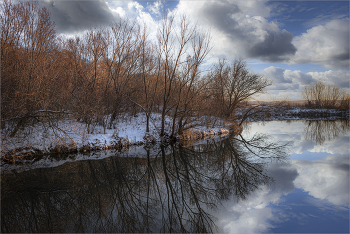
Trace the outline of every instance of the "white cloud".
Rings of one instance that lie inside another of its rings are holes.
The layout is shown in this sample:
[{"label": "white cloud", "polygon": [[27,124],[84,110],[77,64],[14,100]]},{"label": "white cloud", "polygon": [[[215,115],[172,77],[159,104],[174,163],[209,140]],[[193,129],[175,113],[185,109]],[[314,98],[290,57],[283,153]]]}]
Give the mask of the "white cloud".
[{"label": "white cloud", "polygon": [[122,7],[118,7],[114,9],[110,9],[113,10],[111,11],[117,13],[121,18],[122,16],[122,18],[126,16],[126,14],[123,8]]},{"label": "white cloud", "polygon": [[[294,165],[300,165],[294,168],[304,168],[303,172],[298,172],[299,174],[309,172],[312,174],[310,170],[314,167],[319,167],[326,168],[329,172],[339,176],[338,181],[343,180],[348,181],[347,177],[342,177],[342,170],[338,173],[338,169],[344,166],[348,167],[349,163],[349,138],[348,134],[350,129],[346,127],[346,123],[338,121],[332,122],[323,121],[319,122],[313,121],[308,122],[294,122],[289,125],[283,122],[274,122],[263,124],[254,123],[252,127],[255,132],[263,132],[267,134],[271,134],[274,138],[286,143],[287,142],[292,142],[291,148],[295,154],[302,154],[307,151],[314,153],[319,153],[325,155],[333,154],[324,158],[326,159],[322,161],[315,161],[308,164],[301,161],[294,161]],[[325,141],[321,145],[312,140],[305,140],[305,132],[310,132],[314,135],[318,135],[318,138],[325,138]],[[319,176],[328,176],[319,174]],[[318,180],[314,178],[311,180]]]},{"label": "white cloud", "polygon": [[129,10],[133,10],[134,7],[137,11],[139,11],[139,12],[143,10],[143,6],[138,3],[139,2],[134,1],[130,1],[129,3],[128,1],[128,8]]},{"label": "white cloud", "polygon": [[303,90],[305,85],[309,85],[318,81],[323,81],[327,85],[334,85],[338,87],[342,88],[349,92],[349,82],[350,72],[342,70],[330,70],[323,72],[313,72],[303,73],[299,70],[291,70],[285,69],[278,67],[271,66],[266,68],[259,73],[268,78],[269,78],[273,81],[273,85],[268,88],[273,94],[280,98],[284,95],[289,94],[294,95],[288,98],[302,99],[301,94]]},{"label": "white cloud", "polygon": [[309,74],[305,74],[303,73],[299,70],[295,70],[293,71],[289,70],[285,70],[284,74],[287,79],[295,81],[302,85],[309,85],[310,83],[315,81],[315,79]]},{"label": "white cloud", "polygon": [[349,136],[340,136],[343,134],[340,129],[332,129],[328,126],[330,131],[321,133],[326,140],[325,141],[322,145],[318,144],[313,147],[313,148],[308,151],[313,152],[326,152],[332,154],[338,154],[340,155],[346,153],[344,152],[349,152]]},{"label": "white cloud", "polygon": [[294,64],[305,63],[321,64],[326,68],[344,68],[349,69],[349,18],[344,19],[335,19],[328,22],[324,25],[320,25],[312,27],[300,36],[294,37],[293,42],[297,49],[296,55],[292,56],[290,62]]},{"label": "white cloud", "polygon": [[[269,223],[269,219],[272,219],[273,216],[270,208],[266,208],[254,209],[247,210],[247,207],[241,205],[242,212],[244,213],[234,212],[231,213],[230,219],[222,220],[221,222],[222,228],[225,233],[235,233],[239,234],[250,233],[258,233],[266,231],[273,226]],[[233,207],[233,209],[238,209],[238,207]]]},{"label": "white cloud", "polygon": [[154,1],[156,2],[152,2],[154,3],[149,5],[146,7],[150,10],[149,11],[158,16],[161,16],[162,12],[161,13],[161,9],[163,9],[163,3],[160,1]]},{"label": "white cloud", "polygon": [[350,80],[349,81],[350,73],[349,71],[341,70],[328,70],[330,71],[320,72],[308,72],[307,74],[311,75],[315,80],[325,82],[325,84],[330,85],[334,85],[343,88],[349,88],[349,84]]},{"label": "white cloud", "polygon": [[258,15],[264,17],[269,17],[270,15],[271,7],[267,6],[266,5],[267,0],[253,0],[249,1],[238,1],[237,4],[239,4],[243,12],[246,12],[246,14],[253,15]]},{"label": "white cloud", "polygon": [[265,232],[274,226],[270,225],[270,220],[275,219],[273,215],[272,210],[268,205],[279,203],[282,195],[286,195],[294,191],[294,187],[293,180],[297,177],[297,173],[295,169],[289,169],[287,165],[280,165],[276,164],[269,167],[269,175],[275,179],[274,184],[260,186],[258,190],[250,194],[246,200],[239,201],[238,203],[230,201],[224,204],[225,207],[229,207],[229,209],[219,217],[220,222],[219,223],[225,233],[256,233]]},{"label": "white cloud", "polygon": [[349,156],[332,156],[325,157],[325,160],[305,161],[294,161],[293,164],[296,169],[297,169],[299,176],[295,179],[294,183],[296,187],[301,188],[305,191],[309,192],[310,195],[316,198],[322,199],[326,199],[334,205],[338,205],[349,206]]},{"label": "white cloud", "polygon": [[277,67],[271,66],[269,67],[264,69],[262,72],[265,76],[270,77],[273,79],[274,83],[290,83],[294,82],[292,80],[287,78],[284,76],[285,70],[285,69]]},{"label": "white cloud", "polygon": [[293,84],[308,85],[313,82],[315,81],[315,80],[312,75],[308,73],[306,74],[302,73],[300,70],[296,70],[292,71],[293,70],[288,70],[278,67],[271,66],[265,69],[260,73],[267,77],[273,80],[274,84],[285,84],[291,86],[289,87],[299,88],[299,86],[293,86]]},{"label": "white cloud", "polygon": [[[340,131],[344,127],[344,123],[339,122],[329,123],[325,125],[315,124],[313,128],[317,129],[318,134],[322,134],[326,136],[336,134],[335,138],[326,140],[322,145],[317,144],[313,141],[306,141],[304,137],[306,127],[313,126],[311,122],[296,122],[289,125],[281,122],[273,122],[262,125],[255,123],[253,124],[254,131],[263,132],[270,134],[281,141],[286,142],[292,142],[293,153],[301,154],[307,151],[328,154],[333,154],[326,157],[322,160],[306,161],[308,160],[292,160],[292,169],[294,168],[299,175],[294,181],[295,186],[309,192],[310,195],[316,198],[325,199],[336,205],[349,205],[349,136],[345,135],[348,130],[344,132]],[[282,178],[283,173],[272,173],[274,178],[278,178],[282,181],[288,181]],[[284,188],[284,191],[291,191],[288,188]],[[273,170],[278,172],[278,168]]]},{"label": "white cloud", "polygon": [[269,95],[273,95],[273,97],[278,99],[282,99],[286,97],[294,99],[301,99],[301,87],[303,84],[304,79],[308,79],[311,77],[304,74],[299,71],[284,70],[283,68],[271,66],[266,68],[259,73],[267,78],[271,79],[273,83],[272,85],[268,87],[269,93],[268,95],[264,95],[261,97],[267,99]]},{"label": "white cloud", "polygon": [[180,13],[186,13],[190,18],[197,19],[199,24],[204,27],[211,28],[213,40],[212,41],[214,47],[212,51],[213,56],[225,55],[230,58],[234,57],[257,58],[267,61],[282,61],[288,55],[294,54],[296,50],[291,42],[293,37],[292,34],[285,30],[280,30],[277,23],[268,21],[265,17],[269,15],[269,8],[263,7],[265,2],[255,1],[238,1],[234,2],[230,1],[207,1],[203,2],[195,1],[180,1],[176,10]]},{"label": "white cloud", "polygon": [[[256,132],[263,132],[285,143],[290,142],[292,143],[291,148],[293,149],[293,153],[300,154],[306,151],[318,153],[321,153],[343,155],[349,153],[349,136],[345,135],[349,133],[349,128],[346,127],[345,121],[306,121],[308,122],[301,121],[299,122],[294,122],[288,125],[284,122],[273,122],[262,124],[254,123],[252,127],[255,130],[251,133],[245,130],[243,136],[250,137]],[[306,132],[308,132],[317,139],[323,138],[324,142],[321,144],[317,143],[314,139],[306,139]]]},{"label": "white cloud", "polygon": [[[146,25],[149,35],[149,36],[152,40],[156,40],[156,36],[158,25],[157,19],[153,19],[150,13],[146,12],[146,10],[142,5],[135,1],[110,1],[108,2],[109,8],[114,12],[118,12],[119,16],[125,19],[127,19],[131,21],[136,20],[141,26]],[[157,6],[161,7],[161,5],[156,2],[151,6]]]},{"label": "white cloud", "polygon": [[273,62],[281,61],[293,64],[305,64],[309,63],[322,65],[326,68],[349,68],[349,19],[333,19],[322,25],[318,25],[311,28],[301,35],[293,38],[293,35],[284,29],[280,29],[280,24],[276,21],[268,21],[267,18],[270,14],[271,9],[267,6],[265,1],[207,1],[203,2],[193,1],[180,1],[177,7],[177,11],[188,14],[191,18],[197,19],[200,25],[211,28],[213,37],[213,43],[214,47],[212,53],[213,56],[224,55],[228,57],[243,57],[244,59],[253,58]]}]

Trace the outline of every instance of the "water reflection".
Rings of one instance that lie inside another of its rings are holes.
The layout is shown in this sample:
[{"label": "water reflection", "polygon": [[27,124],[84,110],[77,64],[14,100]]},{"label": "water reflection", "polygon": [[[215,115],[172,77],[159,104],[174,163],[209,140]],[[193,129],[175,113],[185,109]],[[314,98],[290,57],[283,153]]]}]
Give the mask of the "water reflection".
[{"label": "water reflection", "polygon": [[293,160],[292,165],[297,171],[299,175],[294,182],[295,186],[302,189],[315,198],[326,200],[334,205],[349,206],[349,155],[333,155],[325,157],[323,160],[305,161],[307,160]]},{"label": "water reflection", "polygon": [[[220,225],[225,233],[318,233],[325,232],[329,233],[348,232],[349,228],[349,121],[336,121],[324,121],[320,122],[312,121],[273,121],[262,124],[254,123],[250,125],[251,132],[264,132],[282,141],[291,143],[291,155],[287,163],[271,163],[268,167],[268,176],[274,178],[275,182],[266,186],[262,185],[259,193],[252,193],[244,200],[239,202],[229,201],[225,202],[226,212],[219,212]],[[321,138],[305,139],[306,132],[315,126],[319,128],[315,133],[326,135],[331,130],[339,132],[324,140],[322,144],[313,140]],[[246,131],[244,135],[250,135]],[[325,130],[319,127],[324,126]]]},{"label": "water reflection", "polygon": [[325,141],[329,141],[340,136],[345,135],[348,131],[349,133],[350,127],[349,120],[326,121],[324,120],[315,120],[311,121],[307,121],[305,125],[304,132],[305,139],[314,141],[317,144],[322,145]]},{"label": "water reflection", "polygon": [[271,183],[272,179],[268,174],[266,169],[271,162],[283,161],[287,159],[286,145],[278,143],[266,135],[258,134],[248,139],[242,136],[231,137],[218,142],[208,142],[204,144],[190,147],[174,146],[162,146],[158,149],[145,149],[145,158],[129,158],[116,156],[94,161],[90,160],[69,163],[53,168],[41,168],[14,174],[3,174],[1,178],[2,182],[1,199],[1,232],[127,232],[131,233],[140,232],[216,232],[221,230],[216,225],[216,217],[212,216],[212,211],[219,208],[223,201],[243,200],[258,188]]}]

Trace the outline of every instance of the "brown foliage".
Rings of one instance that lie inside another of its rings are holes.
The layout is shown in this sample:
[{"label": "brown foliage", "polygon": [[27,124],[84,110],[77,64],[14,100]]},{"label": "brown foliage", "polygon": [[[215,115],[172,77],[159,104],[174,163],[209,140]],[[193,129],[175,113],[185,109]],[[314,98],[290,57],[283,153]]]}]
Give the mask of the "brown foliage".
[{"label": "brown foliage", "polygon": [[310,86],[305,86],[304,90],[302,93],[303,98],[307,101],[309,107],[324,108],[336,108],[349,109],[349,94],[343,89],[335,86],[327,85],[320,81],[319,81],[314,84],[308,85]]}]

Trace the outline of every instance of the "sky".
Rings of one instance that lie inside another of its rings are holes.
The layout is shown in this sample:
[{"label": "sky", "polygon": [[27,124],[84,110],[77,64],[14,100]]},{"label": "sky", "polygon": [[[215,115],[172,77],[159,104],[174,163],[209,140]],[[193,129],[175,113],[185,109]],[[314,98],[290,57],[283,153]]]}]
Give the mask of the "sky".
[{"label": "sky", "polygon": [[185,14],[193,23],[197,23],[202,30],[210,30],[212,48],[204,65],[209,66],[225,56],[227,60],[242,59],[246,62],[250,70],[271,79],[273,83],[268,89],[268,94],[261,95],[257,100],[283,99],[296,100],[302,99],[301,93],[305,86],[322,80],[326,85],[336,85],[349,91],[349,1],[266,1],[262,0],[216,1],[107,1],[102,0],[94,1],[58,1],[47,0],[39,2],[49,10],[56,25],[58,33],[68,35],[80,34],[93,27],[104,27],[122,18],[126,18],[147,24],[154,33],[163,12],[175,12],[179,15]]}]

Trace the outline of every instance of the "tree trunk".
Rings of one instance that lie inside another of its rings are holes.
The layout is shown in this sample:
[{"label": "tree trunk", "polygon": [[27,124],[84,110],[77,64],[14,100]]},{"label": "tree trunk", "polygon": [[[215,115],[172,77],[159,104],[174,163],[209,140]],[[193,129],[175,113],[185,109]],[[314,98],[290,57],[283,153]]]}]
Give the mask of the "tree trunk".
[{"label": "tree trunk", "polygon": [[148,113],[150,112],[146,113],[146,132],[149,133],[149,125],[150,113]]},{"label": "tree trunk", "polygon": [[165,109],[164,105],[162,110],[161,125],[161,131],[160,136],[164,136],[165,130]]}]

